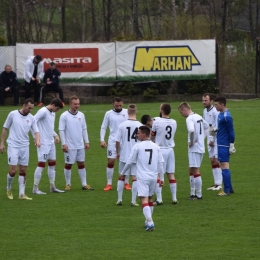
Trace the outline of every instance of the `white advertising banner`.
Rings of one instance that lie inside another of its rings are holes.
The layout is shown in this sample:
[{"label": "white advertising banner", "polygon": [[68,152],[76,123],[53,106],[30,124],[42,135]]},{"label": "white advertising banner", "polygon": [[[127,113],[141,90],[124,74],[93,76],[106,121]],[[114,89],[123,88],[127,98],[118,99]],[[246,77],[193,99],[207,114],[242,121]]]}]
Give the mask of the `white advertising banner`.
[{"label": "white advertising banner", "polygon": [[84,82],[107,82],[116,80],[115,56],[115,43],[64,43],[30,44],[17,43],[16,48],[16,54],[17,76],[19,79],[23,79],[23,75],[25,66],[25,63],[29,56],[34,56],[38,54],[42,56],[45,70],[49,67],[49,62],[55,62],[57,67],[61,73],[61,82],[75,82],[79,83]]},{"label": "white advertising banner", "polygon": [[124,42],[116,42],[116,60],[117,80],[161,80],[179,80],[208,79],[215,78],[216,70],[215,40],[185,40],[183,41],[146,41]]}]

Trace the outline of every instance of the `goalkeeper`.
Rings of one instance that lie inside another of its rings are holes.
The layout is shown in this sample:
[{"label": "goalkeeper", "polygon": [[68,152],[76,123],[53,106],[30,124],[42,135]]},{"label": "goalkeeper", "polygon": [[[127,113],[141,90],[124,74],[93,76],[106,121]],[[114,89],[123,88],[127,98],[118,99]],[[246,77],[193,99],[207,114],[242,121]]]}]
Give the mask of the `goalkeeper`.
[{"label": "goalkeeper", "polygon": [[217,195],[220,196],[224,196],[229,195],[234,192],[231,181],[231,173],[229,169],[229,158],[231,154],[235,153],[236,150],[234,146],[235,136],[233,125],[233,121],[232,117],[230,113],[226,107],[226,98],[223,96],[218,96],[215,100],[215,105],[216,109],[220,112],[218,116],[217,142],[218,148],[218,160],[219,160],[222,172],[224,187],[224,191],[219,192]]}]

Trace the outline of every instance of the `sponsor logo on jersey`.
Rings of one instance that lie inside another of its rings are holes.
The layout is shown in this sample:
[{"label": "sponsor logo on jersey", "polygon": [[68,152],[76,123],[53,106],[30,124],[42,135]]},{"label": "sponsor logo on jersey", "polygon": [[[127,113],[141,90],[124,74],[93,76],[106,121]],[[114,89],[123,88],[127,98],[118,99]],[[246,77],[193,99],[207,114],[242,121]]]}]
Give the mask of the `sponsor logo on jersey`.
[{"label": "sponsor logo on jersey", "polygon": [[99,52],[98,48],[77,48],[69,49],[66,48],[62,49],[34,49],[34,55],[40,53],[43,58],[44,71],[49,68],[49,63],[54,62],[57,68],[62,72],[67,72],[65,73],[72,72],[70,73],[77,72],[92,72],[99,71]]},{"label": "sponsor logo on jersey", "polygon": [[145,72],[168,71],[191,71],[193,66],[201,65],[199,61],[189,46],[173,46],[151,47],[142,47],[138,46],[135,50],[135,54],[133,66],[133,72]]}]

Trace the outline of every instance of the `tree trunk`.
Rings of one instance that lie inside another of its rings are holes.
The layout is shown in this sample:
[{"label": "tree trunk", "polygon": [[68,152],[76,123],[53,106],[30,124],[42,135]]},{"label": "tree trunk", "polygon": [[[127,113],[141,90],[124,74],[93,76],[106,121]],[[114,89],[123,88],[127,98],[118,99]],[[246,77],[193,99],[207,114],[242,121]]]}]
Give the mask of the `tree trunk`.
[{"label": "tree trunk", "polygon": [[223,12],[222,15],[222,25],[221,23],[222,29],[222,44],[225,46],[227,42],[226,27],[227,11],[227,0],[223,0],[222,3]]},{"label": "tree trunk", "polygon": [[160,37],[161,33],[161,29],[162,17],[162,10],[163,0],[158,0],[158,6],[157,19],[157,23],[156,36],[159,37]]},{"label": "tree trunk", "polygon": [[133,30],[135,38],[135,39],[142,38],[142,35],[139,29],[138,20],[138,4],[137,0],[132,0],[132,7],[133,23]]},{"label": "tree trunk", "polygon": [[91,6],[92,22],[92,31],[91,35],[92,33],[91,39],[92,37],[92,41],[97,41],[98,35],[97,31],[96,18],[96,13],[94,0],[91,0]]},{"label": "tree trunk", "polygon": [[176,16],[176,5],[175,0],[171,0],[171,4],[172,16],[172,25],[173,31],[172,36],[173,34],[173,39],[176,39],[177,35],[177,31]]},{"label": "tree trunk", "polygon": [[66,42],[67,41],[66,32],[66,0],[62,0],[61,11],[61,15],[62,31],[62,42]]}]

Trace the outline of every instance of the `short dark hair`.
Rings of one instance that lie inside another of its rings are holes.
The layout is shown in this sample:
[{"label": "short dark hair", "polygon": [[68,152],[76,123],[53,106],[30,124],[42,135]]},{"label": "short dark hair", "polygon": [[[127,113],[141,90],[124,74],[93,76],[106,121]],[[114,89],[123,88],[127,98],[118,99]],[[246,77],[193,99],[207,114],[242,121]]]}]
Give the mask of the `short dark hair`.
[{"label": "short dark hair", "polygon": [[26,99],[25,99],[23,103],[23,104],[28,105],[29,103],[34,104],[34,101],[30,98]]},{"label": "short dark hair", "polygon": [[220,96],[216,97],[214,101],[220,103],[220,104],[224,104],[225,107],[226,105],[226,97],[224,96]]},{"label": "short dark hair", "polygon": [[163,103],[161,106],[161,110],[163,111],[165,115],[169,115],[171,112],[171,108],[170,104],[166,103]]},{"label": "short dark hair", "polygon": [[122,98],[118,97],[114,97],[112,103],[118,102],[122,102],[123,101]]},{"label": "short dark hair", "polygon": [[50,62],[50,66],[57,65],[53,62]]},{"label": "short dark hair", "polygon": [[214,96],[216,96],[216,95],[208,93],[204,93],[203,96],[204,97],[209,96],[210,100],[210,101],[214,100]]},{"label": "short dark hair", "polygon": [[150,131],[149,127],[145,126],[141,126],[140,125],[139,130],[143,133],[148,137],[150,136]]},{"label": "short dark hair", "polygon": [[148,121],[151,121],[152,119],[150,116],[145,114],[145,116],[144,114],[141,118],[141,123],[144,125],[146,125]]},{"label": "short dark hair", "polygon": [[55,106],[56,107],[63,108],[63,105],[61,99],[57,98],[53,98],[55,99],[52,99],[50,104]]},{"label": "short dark hair", "polygon": [[38,54],[35,56],[35,59],[40,62],[41,60],[42,62],[42,56]]}]

